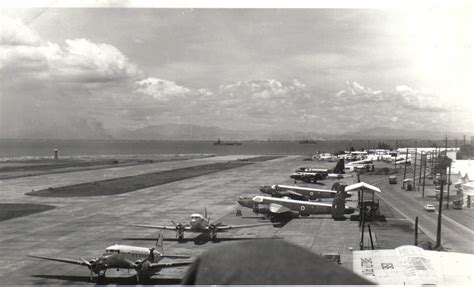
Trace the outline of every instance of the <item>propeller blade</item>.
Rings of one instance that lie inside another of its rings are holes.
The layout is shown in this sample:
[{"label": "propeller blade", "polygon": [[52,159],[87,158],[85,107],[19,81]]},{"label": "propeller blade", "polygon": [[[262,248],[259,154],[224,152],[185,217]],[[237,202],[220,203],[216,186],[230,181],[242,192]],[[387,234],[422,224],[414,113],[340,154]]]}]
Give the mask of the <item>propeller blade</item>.
[{"label": "propeller blade", "polygon": [[176,223],[176,222],[172,220],[171,219],[171,223],[175,226],[179,225],[177,224]]}]

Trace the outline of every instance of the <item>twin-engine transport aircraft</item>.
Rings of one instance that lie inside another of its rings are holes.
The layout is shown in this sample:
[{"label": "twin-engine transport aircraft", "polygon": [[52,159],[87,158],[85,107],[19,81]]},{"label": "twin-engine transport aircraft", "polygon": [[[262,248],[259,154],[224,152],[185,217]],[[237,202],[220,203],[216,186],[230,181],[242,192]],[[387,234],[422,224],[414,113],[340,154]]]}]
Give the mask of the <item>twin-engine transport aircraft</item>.
[{"label": "twin-engine transport aircraft", "polygon": [[104,280],[107,269],[135,269],[137,282],[143,279],[150,278],[164,268],[176,267],[181,266],[190,265],[192,261],[173,262],[163,263],[158,262],[164,258],[171,258],[175,259],[184,258],[190,258],[190,256],[184,255],[175,255],[163,254],[163,238],[160,232],[155,248],[149,248],[117,244],[112,246],[107,247],[105,251],[101,257],[89,260],[82,258],[79,260],[56,258],[30,255],[26,255],[29,257],[60,262],[85,266],[90,270],[90,279],[93,280],[93,273],[98,274],[98,280]]},{"label": "twin-engine transport aircraft", "polygon": [[213,240],[217,238],[217,233],[220,232],[232,229],[236,229],[254,227],[266,225],[273,225],[273,223],[264,223],[241,225],[225,225],[220,222],[213,222],[211,223],[210,219],[207,215],[207,209],[204,209],[204,215],[195,213],[190,215],[190,221],[188,224],[176,223],[172,220],[173,226],[142,225],[136,224],[129,224],[128,226],[159,229],[166,230],[172,230],[176,231],[176,238],[182,240],[184,237],[184,232],[208,233]]},{"label": "twin-engine transport aircraft", "polygon": [[305,201],[296,200],[285,198],[279,198],[263,196],[246,197],[240,196],[238,202],[240,205],[251,209],[256,213],[265,214],[271,216],[275,216],[288,215],[292,217],[304,216],[308,216],[312,214],[332,214],[334,218],[341,218],[345,214],[351,214],[354,212],[354,208],[345,206],[345,200],[343,196],[336,196],[332,203],[328,203]]},{"label": "twin-engine transport aircraft", "polygon": [[[293,186],[285,185],[273,185],[271,186],[261,186],[259,190],[263,193],[268,194],[274,197],[288,197],[292,199],[301,200],[315,200],[323,198],[334,198],[338,191],[331,190],[310,188],[306,187]],[[346,197],[350,197],[349,193]]]}]

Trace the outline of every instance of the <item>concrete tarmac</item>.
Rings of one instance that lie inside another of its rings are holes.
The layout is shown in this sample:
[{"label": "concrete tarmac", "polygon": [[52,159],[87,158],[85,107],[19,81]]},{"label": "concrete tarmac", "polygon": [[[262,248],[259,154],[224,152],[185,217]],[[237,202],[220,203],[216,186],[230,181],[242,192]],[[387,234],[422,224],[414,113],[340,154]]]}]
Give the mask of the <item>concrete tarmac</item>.
[{"label": "concrete tarmac", "polygon": [[[291,183],[289,176],[296,168],[306,165],[299,156],[288,156],[188,179],[117,195],[90,197],[47,197],[25,196],[25,192],[47,188],[193,166],[209,163],[247,158],[253,156],[223,156],[210,158],[157,163],[97,170],[43,175],[2,180],[0,186],[3,203],[31,203],[55,205],[55,209],[0,222],[0,270],[1,284],[26,285],[89,284],[89,272],[86,267],[28,258],[26,254],[75,259],[82,257],[89,259],[100,256],[106,247],[118,243],[149,247],[154,246],[158,231],[124,226],[119,224],[140,224],[171,225],[171,220],[187,223],[190,213],[202,212],[205,206],[211,219],[227,224],[242,224],[259,222],[250,210],[243,210],[243,217],[235,217],[238,195],[259,194],[258,187],[262,185]],[[293,220],[279,229],[271,226],[234,230],[218,235],[222,242],[195,241],[196,234],[186,233],[184,238],[191,239],[183,243],[177,242],[173,231],[164,231],[166,253],[196,255],[218,244],[229,244],[229,238],[251,238],[278,237],[311,249],[314,253],[340,252],[343,266],[352,271],[352,257],[350,247],[357,249],[360,235],[356,221],[333,221],[330,215],[320,215]],[[163,270],[151,284],[167,284],[178,283],[165,278],[181,278],[186,267]],[[107,277],[114,283],[124,283],[123,278],[131,277],[135,272],[108,270]],[[334,181],[326,180],[326,186],[311,185],[318,188],[330,188]],[[335,163],[318,163],[332,168]],[[355,178],[350,178],[343,181],[351,183]]]}]

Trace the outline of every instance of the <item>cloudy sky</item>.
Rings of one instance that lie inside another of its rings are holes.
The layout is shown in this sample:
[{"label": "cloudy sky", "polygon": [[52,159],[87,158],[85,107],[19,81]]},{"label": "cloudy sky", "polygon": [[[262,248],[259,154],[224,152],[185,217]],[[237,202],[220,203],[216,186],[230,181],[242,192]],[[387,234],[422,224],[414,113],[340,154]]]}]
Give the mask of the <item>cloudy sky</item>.
[{"label": "cloudy sky", "polygon": [[472,28],[472,6],[427,7],[412,9],[72,9],[2,9],[0,13],[0,78],[1,82],[0,121],[2,138],[32,137],[89,138],[110,135],[121,129],[136,129],[150,125],[171,124],[191,124],[239,130],[294,130],[339,133],[379,127],[407,128],[432,130],[471,131],[474,123]]}]

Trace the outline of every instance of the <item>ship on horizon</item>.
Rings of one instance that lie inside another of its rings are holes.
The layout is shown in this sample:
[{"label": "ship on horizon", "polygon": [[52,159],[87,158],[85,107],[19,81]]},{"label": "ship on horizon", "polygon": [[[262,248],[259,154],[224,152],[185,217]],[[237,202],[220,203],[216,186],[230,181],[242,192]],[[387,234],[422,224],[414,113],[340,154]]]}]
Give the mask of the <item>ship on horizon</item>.
[{"label": "ship on horizon", "polygon": [[308,139],[297,141],[301,144],[316,144],[320,141],[317,140]]},{"label": "ship on horizon", "polygon": [[213,143],[215,145],[228,145],[232,146],[236,145],[238,146],[242,145],[242,142],[234,141],[222,141],[219,137],[216,142],[215,140]]}]

